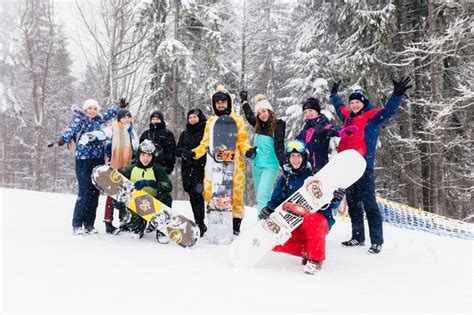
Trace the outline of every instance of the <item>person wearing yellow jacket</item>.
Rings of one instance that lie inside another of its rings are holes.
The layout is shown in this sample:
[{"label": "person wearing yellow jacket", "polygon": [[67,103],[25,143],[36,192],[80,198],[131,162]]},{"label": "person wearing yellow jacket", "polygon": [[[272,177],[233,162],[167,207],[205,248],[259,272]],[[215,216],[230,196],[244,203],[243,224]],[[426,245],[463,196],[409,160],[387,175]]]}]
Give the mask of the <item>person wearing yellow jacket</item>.
[{"label": "person wearing yellow jacket", "polygon": [[[229,115],[235,120],[237,127],[237,134],[235,158],[235,165],[233,181],[233,201],[232,205],[233,221],[233,231],[236,236],[240,233],[240,225],[244,215],[244,203],[243,196],[245,184],[245,161],[244,156],[251,159],[255,159],[257,152],[257,148],[251,146],[248,140],[246,126],[242,117],[234,112],[233,107],[233,97],[223,86],[219,85],[212,97],[212,102],[213,114],[208,118],[205,129],[204,134],[199,146],[190,151],[182,152],[182,159],[189,159],[191,158],[198,159],[205,155],[208,151],[210,134],[212,133],[211,127],[216,119],[220,116],[225,115]],[[207,204],[211,199],[211,194],[212,182],[210,174],[211,159],[207,159],[204,182],[204,198]]]}]

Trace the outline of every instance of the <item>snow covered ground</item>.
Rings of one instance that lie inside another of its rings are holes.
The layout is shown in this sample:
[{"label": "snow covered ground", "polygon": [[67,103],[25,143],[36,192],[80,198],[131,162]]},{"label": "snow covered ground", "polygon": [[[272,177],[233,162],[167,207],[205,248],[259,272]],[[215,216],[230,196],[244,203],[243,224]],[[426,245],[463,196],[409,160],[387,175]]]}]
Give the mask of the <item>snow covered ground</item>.
[{"label": "snow covered ground", "polygon": [[[269,253],[257,266],[247,269],[239,269],[232,266],[227,258],[227,246],[207,245],[203,239],[195,248],[186,250],[176,246],[158,244],[151,234],[140,240],[133,239],[127,234],[113,236],[105,234],[102,220],[104,199],[101,197],[96,224],[101,233],[94,236],[72,236],[70,223],[76,196],[6,189],[0,189],[1,213],[1,285],[1,312],[57,312],[61,313],[82,312],[126,312],[130,313],[151,312],[199,312],[212,313],[243,312],[287,312],[292,313],[307,312],[448,313],[473,313],[473,261],[471,241],[440,237],[422,232],[401,229],[385,225],[386,244],[381,255],[367,255],[367,248],[344,248],[338,245],[350,235],[350,223],[339,219],[327,239],[327,259],[322,271],[314,276],[304,275],[299,258],[277,253]],[[248,208],[243,230],[255,221],[255,209]],[[188,202],[176,201],[172,205],[189,215],[191,211]]]}]

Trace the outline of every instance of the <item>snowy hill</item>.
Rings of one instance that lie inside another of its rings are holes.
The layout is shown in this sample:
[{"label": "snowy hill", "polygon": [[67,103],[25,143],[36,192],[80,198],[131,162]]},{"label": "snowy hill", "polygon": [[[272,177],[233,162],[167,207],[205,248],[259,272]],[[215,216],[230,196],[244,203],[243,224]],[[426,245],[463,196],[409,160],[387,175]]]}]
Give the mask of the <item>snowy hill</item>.
[{"label": "snowy hill", "polygon": [[[314,276],[304,275],[299,258],[277,253],[270,253],[255,268],[241,269],[233,267],[227,258],[227,246],[208,245],[203,239],[195,248],[186,250],[172,245],[159,245],[150,234],[138,241],[127,234],[113,236],[105,234],[102,221],[104,200],[101,196],[96,224],[101,233],[94,236],[72,236],[71,219],[76,196],[6,189],[0,189],[2,250],[2,278],[1,312],[126,312],[130,313],[151,312],[292,312],[382,312],[473,313],[472,241],[442,237],[417,231],[405,230],[385,225],[385,243],[383,252],[377,256],[367,254],[367,248],[344,248],[338,245],[350,235],[350,222],[338,220],[327,239],[327,259],[322,271]],[[255,209],[248,208],[243,230],[255,221]],[[187,214],[191,214],[189,202],[176,201],[172,204]]]}]

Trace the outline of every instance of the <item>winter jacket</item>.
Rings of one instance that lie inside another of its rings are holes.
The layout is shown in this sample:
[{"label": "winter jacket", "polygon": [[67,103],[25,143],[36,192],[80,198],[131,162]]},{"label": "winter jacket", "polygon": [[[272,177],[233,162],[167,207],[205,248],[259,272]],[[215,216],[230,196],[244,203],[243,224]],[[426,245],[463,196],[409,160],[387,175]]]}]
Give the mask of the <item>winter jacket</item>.
[{"label": "winter jacket", "polygon": [[[197,191],[195,189],[197,184],[202,184],[204,179],[204,169],[206,162],[206,157],[205,155],[197,160],[192,159],[188,160],[182,159],[181,166],[181,173],[184,191],[192,193]],[[197,147],[200,143],[203,137],[207,119],[199,109],[199,122],[194,125],[187,123],[186,128],[180,135],[176,149],[176,156],[180,158],[183,151],[189,151]]]},{"label": "winter jacket", "polygon": [[144,131],[140,138],[140,143],[147,139],[151,140],[155,144],[157,152],[157,159],[155,160],[157,163],[165,168],[167,174],[171,174],[174,168],[175,162],[176,161],[175,156],[176,143],[175,138],[173,134],[170,130],[166,128],[166,124],[162,113],[158,111],[156,111],[160,117],[161,123],[155,125],[150,123],[148,130]]},{"label": "winter jacket", "polygon": [[[101,129],[100,125],[110,120],[116,116],[118,107],[113,107],[102,115],[98,115],[93,118],[88,117],[81,107],[75,106],[73,109],[73,118],[70,125],[59,138],[63,140],[67,143],[73,140],[77,142],[80,139],[81,135],[87,132],[97,131]],[[95,140],[83,144],[77,143],[76,146],[75,159],[99,159],[104,158],[104,146],[103,141]]]},{"label": "winter jacket", "polygon": [[[234,218],[243,218],[244,214],[244,198],[243,194],[245,186],[245,154],[251,147],[247,137],[247,132],[243,118],[234,112],[233,107],[233,101],[229,92],[222,87],[218,87],[216,93],[223,93],[227,95],[228,103],[228,108],[227,110],[236,123],[237,127],[237,137],[235,157],[235,165],[233,181],[233,214]],[[198,147],[194,148],[193,151],[195,155],[194,159],[199,159],[207,153],[210,137],[214,124],[218,117],[213,103],[214,114],[209,117],[207,121],[203,137]],[[204,190],[205,194],[204,195],[206,202],[209,202],[211,198],[212,178],[212,167],[213,159],[207,159],[205,169]]]},{"label": "winter jacket", "polygon": [[168,177],[164,168],[157,164],[151,163],[151,167],[143,167],[139,161],[135,161],[130,165],[122,170],[121,173],[127,178],[133,182],[144,179],[149,180],[153,180],[157,183],[155,187],[147,187],[143,189],[154,197],[159,200],[164,204],[171,208],[172,204],[172,199],[171,194],[172,188],[172,184]]},{"label": "winter jacket", "polygon": [[[262,124],[262,128],[259,133],[265,136],[273,137],[274,142],[274,152],[281,167],[285,162],[285,140],[286,122],[280,119],[279,118],[276,122],[273,134],[270,134],[270,123],[266,122]],[[242,107],[244,111],[245,116],[250,125],[255,128],[257,122],[256,117],[249,104],[250,103],[245,103]],[[258,144],[254,144],[254,146]]]},{"label": "winter jacket", "polygon": [[336,94],[330,97],[340,120],[344,122],[344,127],[354,125],[358,127],[358,131],[341,139],[338,146],[338,152],[350,149],[355,149],[365,157],[368,169],[373,169],[375,163],[376,145],[380,131],[380,126],[394,116],[401,103],[402,96],[391,96],[388,101],[385,107],[381,108],[375,109],[371,103],[367,103],[362,110],[355,114],[350,111],[344,104],[340,96]]},{"label": "winter jacket", "polygon": [[[304,182],[308,177],[312,176],[312,168],[308,162],[306,167],[300,170],[295,171],[291,169],[290,164],[285,164],[283,168],[283,175],[281,175],[277,181],[272,194],[271,200],[268,202],[267,207],[275,209],[294,193],[303,186]],[[332,209],[339,207],[339,202],[333,202],[323,210],[317,211],[324,215],[328,222],[329,227],[330,229],[335,222],[332,213]]]},{"label": "winter jacket", "polygon": [[301,131],[295,138],[305,142],[309,153],[309,160],[314,171],[315,170],[319,170],[328,163],[328,156],[330,137],[337,135],[333,128],[332,130],[324,129],[329,124],[329,120],[324,114],[320,114],[320,116],[314,119],[307,120]]}]

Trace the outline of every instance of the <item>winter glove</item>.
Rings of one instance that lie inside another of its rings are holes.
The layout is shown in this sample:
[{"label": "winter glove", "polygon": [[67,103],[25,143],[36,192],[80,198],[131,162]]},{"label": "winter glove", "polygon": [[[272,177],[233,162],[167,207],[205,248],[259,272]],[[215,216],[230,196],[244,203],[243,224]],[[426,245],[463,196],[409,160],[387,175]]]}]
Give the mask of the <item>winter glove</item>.
[{"label": "winter glove", "polygon": [[182,157],[183,161],[190,161],[194,158],[195,154],[193,151],[189,150],[183,150],[181,154],[181,159]]},{"label": "winter glove", "polygon": [[400,80],[399,82],[392,80],[393,82],[394,87],[393,96],[402,96],[404,95],[406,90],[410,89],[413,85],[411,84],[412,82],[409,76],[403,76]]},{"label": "winter glove", "polygon": [[331,202],[333,203],[336,202],[338,203],[342,201],[346,194],[346,189],[342,188],[339,188],[333,192],[333,198]]},{"label": "winter glove", "polygon": [[346,127],[341,129],[338,133],[339,137],[343,138],[347,136],[352,135],[353,133],[358,131],[360,129],[356,126],[354,125],[350,125]]},{"label": "winter glove", "polygon": [[340,83],[341,85],[341,80],[340,80],[332,85],[334,86],[332,87],[330,96],[334,96],[334,95],[338,94],[338,90]]},{"label": "winter glove", "polygon": [[140,180],[134,183],[134,185],[135,189],[140,190],[146,187],[150,187],[154,188],[156,185],[156,181],[152,180]]},{"label": "winter glove", "polygon": [[268,219],[272,212],[273,213],[274,211],[275,210],[269,207],[265,207],[263,208],[262,208],[260,213],[258,217],[260,219]]},{"label": "winter glove", "polygon": [[121,98],[119,101],[119,107],[122,108],[126,108],[129,104],[130,103],[126,101],[126,98]]},{"label": "winter glove", "polygon": [[50,148],[54,146],[54,144],[58,144],[56,145],[61,146],[65,144],[66,143],[63,139],[59,139],[58,141],[48,144],[47,146]]},{"label": "winter glove", "polygon": [[324,126],[323,130],[327,132],[326,133],[327,137],[334,137],[339,136],[339,127],[335,126],[331,124],[326,124],[328,125]]},{"label": "winter glove", "polygon": [[246,102],[244,101],[248,101],[248,92],[245,90],[241,90],[239,94],[241,103]]},{"label": "winter glove", "polygon": [[254,147],[249,149],[245,154],[246,157],[253,160],[253,158],[254,160],[257,154],[257,146]]}]

